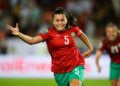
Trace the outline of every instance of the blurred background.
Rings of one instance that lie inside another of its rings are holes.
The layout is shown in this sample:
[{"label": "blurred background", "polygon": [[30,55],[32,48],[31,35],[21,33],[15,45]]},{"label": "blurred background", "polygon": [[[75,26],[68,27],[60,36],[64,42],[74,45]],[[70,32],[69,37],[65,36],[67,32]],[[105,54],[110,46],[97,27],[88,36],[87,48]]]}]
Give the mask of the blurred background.
[{"label": "blurred background", "polygon": [[[53,78],[53,73],[50,72],[51,60],[46,47],[46,43],[42,43],[30,46],[11,34],[10,31],[6,30],[5,25],[9,24],[13,26],[18,22],[19,23],[20,31],[25,34],[32,36],[38,35],[39,32],[51,26],[51,17],[53,12],[56,7],[63,7],[69,12],[73,14],[76,19],[77,17],[77,23],[83,32],[88,36],[94,47],[94,51],[92,55],[89,59],[86,60],[85,81],[85,85],[88,86],[110,86],[109,80],[109,63],[110,61],[108,57],[105,52],[100,61],[100,62],[103,68],[102,72],[100,73],[97,72],[94,59],[94,55],[99,46],[99,42],[104,38],[105,34],[105,28],[106,24],[112,22],[116,24],[120,27],[120,0],[0,0],[0,80],[1,86],[29,86],[57,86]],[[82,43],[80,40],[76,39],[76,43],[81,52],[85,51],[87,49]]]}]

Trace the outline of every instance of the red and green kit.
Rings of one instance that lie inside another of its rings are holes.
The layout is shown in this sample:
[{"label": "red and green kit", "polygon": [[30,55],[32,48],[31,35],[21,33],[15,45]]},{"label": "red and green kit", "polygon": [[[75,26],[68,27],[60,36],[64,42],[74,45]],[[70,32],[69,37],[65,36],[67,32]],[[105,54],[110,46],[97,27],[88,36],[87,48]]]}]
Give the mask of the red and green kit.
[{"label": "red and green kit", "polygon": [[79,37],[82,33],[82,32],[79,27],[71,27],[67,30],[61,31],[56,31],[55,27],[51,27],[51,29],[50,27],[46,33],[42,33],[44,32],[39,33],[39,36],[41,36],[44,42],[45,41],[46,41],[48,50],[51,56],[52,60],[52,69],[51,67],[52,72],[57,73],[64,73],[72,71],[76,66],[84,66],[85,62],[84,63],[84,59],[83,57],[77,48],[75,43],[73,35],[77,36]]},{"label": "red and green kit", "polygon": [[101,44],[101,46],[99,50],[101,51],[106,50],[109,55],[111,59],[110,70],[110,80],[113,80],[120,79],[120,36],[119,36],[115,39],[117,40],[111,41],[107,40],[109,39],[104,39]]},{"label": "red and green kit", "polygon": [[112,62],[119,64],[120,64],[120,35],[116,38],[117,39],[113,41],[109,41],[107,38],[102,41],[101,45],[99,50],[101,51],[106,50],[110,57]]}]

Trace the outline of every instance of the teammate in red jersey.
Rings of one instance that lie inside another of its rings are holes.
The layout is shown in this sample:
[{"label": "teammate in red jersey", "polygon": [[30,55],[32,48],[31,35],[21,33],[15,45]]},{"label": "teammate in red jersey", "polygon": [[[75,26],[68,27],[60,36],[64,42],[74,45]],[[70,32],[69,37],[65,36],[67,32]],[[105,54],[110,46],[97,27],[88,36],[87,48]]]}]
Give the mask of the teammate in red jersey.
[{"label": "teammate in red jersey", "polygon": [[[83,85],[84,75],[84,58],[85,58],[89,57],[93,50],[93,48],[86,35],[81,31],[79,27],[75,26],[73,26],[74,21],[72,17],[72,16],[69,15],[65,10],[61,8],[58,8],[54,11],[53,15],[53,19],[52,21],[53,25],[49,28],[47,32],[40,32],[39,35],[35,36],[36,37],[32,37],[22,34],[19,30],[18,25],[17,23],[15,28],[9,25],[7,25],[7,28],[12,31],[12,34],[17,36],[29,44],[34,44],[38,43],[43,42],[45,41],[47,44],[48,50],[51,56],[52,60],[52,69],[51,67],[52,72],[54,72],[55,79],[58,85],[59,86],[81,86]],[[82,54],[79,51],[76,46],[74,41],[73,34],[74,34],[80,38],[89,49],[89,50]]]},{"label": "teammate in red jersey", "polygon": [[96,56],[96,63],[99,73],[101,70],[101,68],[99,64],[99,59],[101,56],[104,50],[106,50],[109,55],[111,60],[110,69],[110,74],[111,86],[120,86],[120,36],[118,28],[115,24],[111,23],[107,25],[106,28],[106,33],[107,37],[101,42],[99,50],[97,52],[95,58]]}]

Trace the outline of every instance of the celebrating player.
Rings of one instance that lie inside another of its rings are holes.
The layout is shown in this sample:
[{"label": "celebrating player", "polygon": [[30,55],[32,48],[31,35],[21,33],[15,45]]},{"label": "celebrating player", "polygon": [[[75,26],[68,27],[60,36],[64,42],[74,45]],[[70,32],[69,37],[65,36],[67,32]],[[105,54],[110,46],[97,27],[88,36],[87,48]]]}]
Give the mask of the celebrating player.
[{"label": "celebrating player", "polygon": [[[38,36],[32,37],[22,34],[19,30],[18,24],[17,23],[15,28],[9,25],[7,25],[7,28],[12,31],[12,34],[17,36],[24,41],[29,44],[34,44],[42,42],[46,41],[45,42],[47,43],[47,47],[52,59],[52,65],[51,69],[54,74],[55,79],[58,85],[59,86],[81,86],[83,85],[84,77],[84,58],[85,58],[89,57],[93,50],[93,48],[91,44],[85,34],[81,31],[79,27],[75,26],[74,25],[74,20],[65,10],[61,8],[57,8],[54,12],[53,14],[52,23],[53,25],[49,28],[47,32],[40,32]],[[89,48],[88,51],[87,51],[82,54],[79,51],[76,46],[74,41],[73,34],[74,34],[79,37],[88,48]]]},{"label": "celebrating player", "polygon": [[120,36],[118,28],[115,24],[111,23],[107,25],[106,28],[106,35],[107,37],[101,42],[100,47],[95,56],[96,58],[96,62],[97,68],[100,73],[101,69],[101,68],[99,64],[99,59],[101,56],[104,50],[106,50],[109,55],[111,60],[110,69],[110,74],[111,86],[120,86]]}]

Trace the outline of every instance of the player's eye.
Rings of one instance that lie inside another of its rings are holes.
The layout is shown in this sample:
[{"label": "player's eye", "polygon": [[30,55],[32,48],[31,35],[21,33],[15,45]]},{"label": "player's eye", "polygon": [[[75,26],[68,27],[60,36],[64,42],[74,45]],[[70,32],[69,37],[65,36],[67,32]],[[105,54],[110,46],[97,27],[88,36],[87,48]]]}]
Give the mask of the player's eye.
[{"label": "player's eye", "polygon": [[61,19],[61,21],[64,21],[64,19]]},{"label": "player's eye", "polygon": [[56,19],[56,22],[59,22],[59,19]]}]

